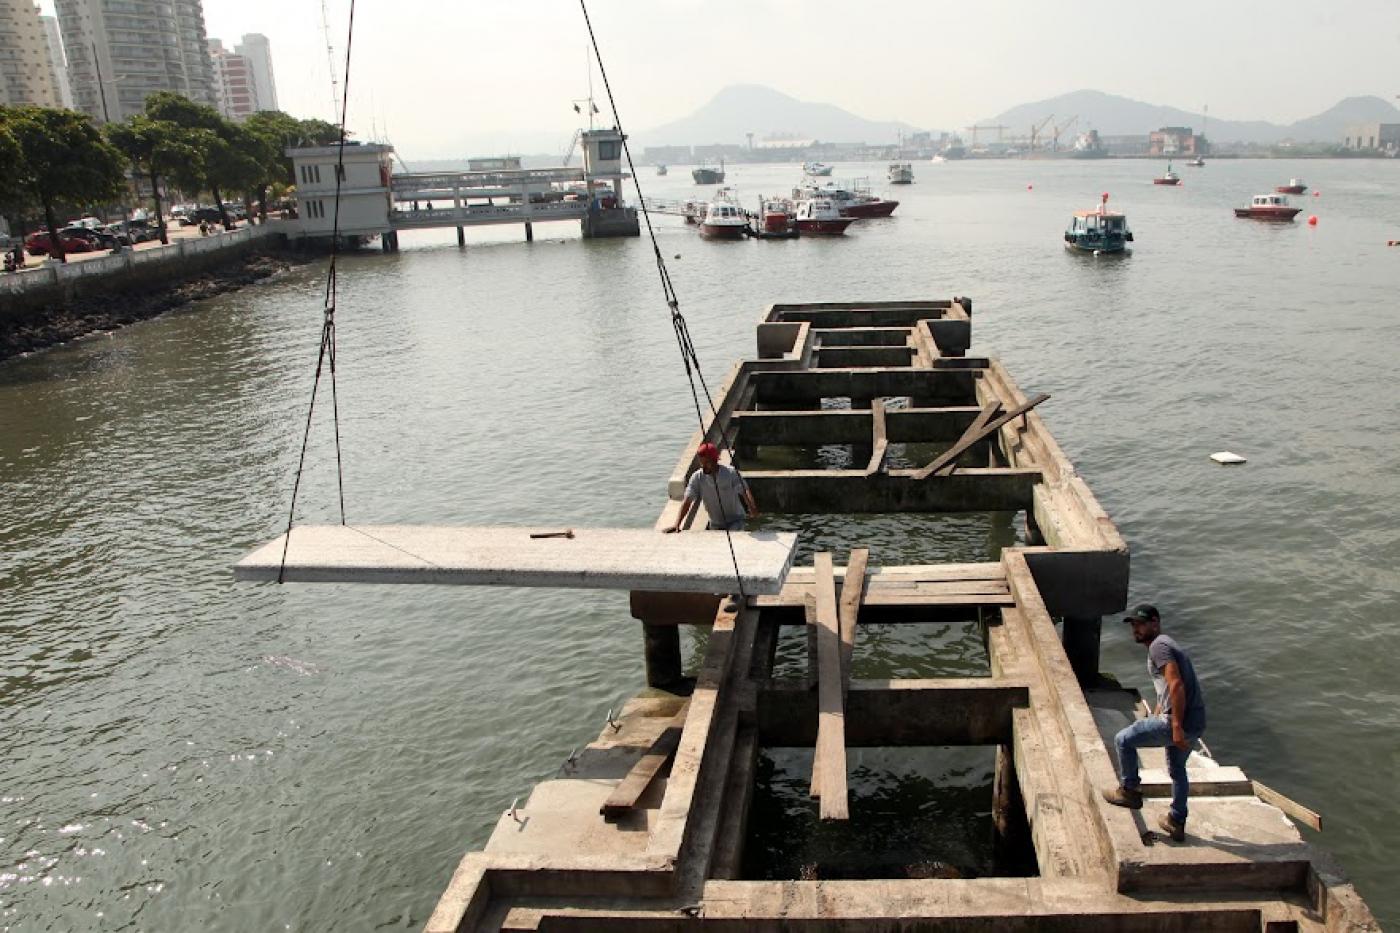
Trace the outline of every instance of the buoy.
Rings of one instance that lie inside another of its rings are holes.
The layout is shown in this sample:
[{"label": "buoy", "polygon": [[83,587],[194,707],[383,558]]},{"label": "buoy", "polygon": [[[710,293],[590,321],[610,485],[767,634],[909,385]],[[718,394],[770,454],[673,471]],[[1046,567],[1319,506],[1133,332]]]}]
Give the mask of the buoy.
[{"label": "buoy", "polygon": [[1314,190],[1313,193],[1313,197],[1316,197],[1315,198],[1320,196],[1320,190]]},{"label": "buoy", "polygon": [[1318,217],[1315,215],[1309,215],[1307,222],[1309,226],[1316,226],[1318,222]]},{"label": "buoy", "polygon": [[1233,465],[1242,464],[1247,462],[1246,458],[1228,451],[1222,451],[1211,454],[1210,459],[1217,463],[1225,465]]},{"label": "buoy", "polygon": [[1103,192],[1101,196],[1103,201],[1106,202],[1109,198],[1109,192]]},{"label": "buoy", "polygon": [[1028,183],[1026,187],[1028,191],[1033,189],[1033,185]]}]

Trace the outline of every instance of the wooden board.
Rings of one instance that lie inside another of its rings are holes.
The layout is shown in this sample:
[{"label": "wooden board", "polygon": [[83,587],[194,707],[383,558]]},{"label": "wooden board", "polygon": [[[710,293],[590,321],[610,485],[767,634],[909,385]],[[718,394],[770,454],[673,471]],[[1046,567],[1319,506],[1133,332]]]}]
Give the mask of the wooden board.
[{"label": "wooden board", "polygon": [[865,575],[869,552],[866,547],[851,550],[841,591],[838,611],[841,646],[842,690],[843,697],[848,693],[856,627],[865,587]]},{"label": "wooden board", "polygon": [[675,753],[679,745],[689,706],[688,698],[646,752],[633,766],[600,807],[600,814],[609,819],[619,817],[633,810],[659,772]]},{"label": "wooden board", "polygon": [[974,422],[956,443],[933,461],[913,474],[915,479],[924,479],[946,469],[950,471],[955,466],[957,457],[974,444],[993,434],[1006,424],[1031,410],[1050,397],[1048,394],[1039,394],[1026,403],[991,421],[984,421],[984,416],[989,416],[1000,405],[999,401],[989,402]]},{"label": "wooden board", "polygon": [[872,454],[866,468],[867,475],[879,472],[884,462],[887,452],[888,444],[886,428],[885,407],[883,398],[876,398],[871,401],[871,411],[873,438]]},{"label": "wooden board", "polygon": [[[667,534],[641,529],[572,528],[572,537],[531,538],[532,534],[559,532],[560,528],[545,528],[378,525],[299,526],[292,531],[284,582],[438,584],[645,590],[673,592],[725,593],[735,591],[735,558],[740,568],[744,593],[751,595],[778,593],[791,563],[797,535],[772,532],[744,533],[689,532]],[[234,567],[234,579],[242,581],[277,581],[286,536],[281,536],[240,560]]]},{"label": "wooden board", "polygon": [[844,704],[841,686],[841,662],[839,624],[831,553],[823,552],[814,557],[817,574],[816,602],[819,672],[818,699],[818,728],[814,759],[812,787],[813,796],[820,796],[820,815],[822,819],[849,819],[844,731]]}]

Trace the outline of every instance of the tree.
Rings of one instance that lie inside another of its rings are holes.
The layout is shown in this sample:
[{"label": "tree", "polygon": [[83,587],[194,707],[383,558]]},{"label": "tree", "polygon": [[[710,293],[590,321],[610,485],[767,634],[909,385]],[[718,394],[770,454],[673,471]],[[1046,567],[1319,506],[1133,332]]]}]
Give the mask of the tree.
[{"label": "tree", "polygon": [[87,116],[72,111],[26,106],[0,110],[0,128],[7,132],[18,146],[20,157],[14,171],[13,185],[22,191],[25,198],[41,208],[49,231],[52,255],[66,263],[54,211],[55,201],[68,201],[81,204],[114,200],[121,196],[125,188],[124,158],[121,152],[104,140]]},{"label": "tree", "polygon": [[243,124],[260,142],[260,160],[263,164],[265,176],[258,186],[256,192],[262,218],[266,220],[268,188],[283,184],[289,187],[296,183],[291,159],[285,155],[287,148],[337,145],[341,139],[339,126],[317,119],[299,120],[281,111],[260,111],[250,116]]},{"label": "tree", "polygon": [[241,126],[224,118],[212,107],[192,101],[172,92],[158,92],[147,97],[145,108],[148,117],[181,127],[187,143],[198,148],[202,156],[198,182],[192,187],[208,190],[216,203],[224,229],[232,229],[223,198],[223,192],[237,192],[244,197],[257,186],[262,175],[262,166],[258,157],[259,144],[256,138]]},{"label": "tree", "polygon": [[152,189],[155,215],[157,219],[160,241],[168,245],[168,233],[163,214],[160,189],[162,180],[192,171],[197,178],[203,175],[203,155],[200,149],[191,144],[190,134],[174,123],[154,119],[144,114],[135,114],[123,123],[108,124],[105,131],[109,141],[125,155],[135,171],[149,180]]}]

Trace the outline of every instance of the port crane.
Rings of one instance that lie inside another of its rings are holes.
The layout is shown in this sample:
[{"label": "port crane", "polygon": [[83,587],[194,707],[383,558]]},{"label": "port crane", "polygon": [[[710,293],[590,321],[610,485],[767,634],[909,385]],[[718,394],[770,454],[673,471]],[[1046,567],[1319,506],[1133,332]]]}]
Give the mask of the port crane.
[{"label": "port crane", "polygon": [[1029,138],[1029,151],[1034,152],[1037,147],[1037,140],[1040,136],[1042,130],[1055,118],[1052,113],[1037,124],[1032,125]]},{"label": "port crane", "polygon": [[1002,132],[1010,127],[999,124],[995,125],[978,126],[976,125],[963,128],[971,133],[972,147],[976,149],[978,136],[977,135],[979,131],[990,131],[995,130],[997,134],[997,144],[1002,143]]},{"label": "port crane", "polygon": [[1076,123],[1079,115],[1075,115],[1062,125],[1057,124],[1053,126],[1052,150],[1058,152],[1059,148],[1059,142],[1062,135],[1070,130]]}]

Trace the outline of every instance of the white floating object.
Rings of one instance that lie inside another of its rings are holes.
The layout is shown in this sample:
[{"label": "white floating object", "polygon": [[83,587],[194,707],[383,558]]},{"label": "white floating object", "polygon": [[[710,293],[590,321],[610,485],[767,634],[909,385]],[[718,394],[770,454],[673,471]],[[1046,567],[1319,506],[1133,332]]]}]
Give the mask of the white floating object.
[{"label": "white floating object", "polygon": [[[571,537],[562,537],[558,528],[545,529],[505,527],[334,525],[295,527],[288,550],[284,579],[288,582],[362,583],[403,583],[651,590],[677,592],[726,593],[734,587],[736,558],[742,575],[745,594],[778,594],[792,561],[797,535],[786,532],[732,532],[733,555],[724,534],[717,532],[663,533],[646,529],[573,528]],[[286,536],[281,536],[244,557],[233,569],[236,581],[277,581]]]},{"label": "white floating object", "polygon": [[1226,451],[1222,451],[1211,454],[1210,458],[1217,463],[1222,464],[1242,464],[1247,462],[1246,458],[1231,452]]}]

